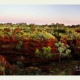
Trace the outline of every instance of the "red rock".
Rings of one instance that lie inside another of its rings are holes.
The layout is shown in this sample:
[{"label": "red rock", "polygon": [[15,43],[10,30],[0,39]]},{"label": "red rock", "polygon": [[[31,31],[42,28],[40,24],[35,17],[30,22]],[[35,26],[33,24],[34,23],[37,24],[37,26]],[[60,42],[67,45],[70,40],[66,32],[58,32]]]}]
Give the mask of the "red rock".
[{"label": "red rock", "polygon": [[3,73],[4,72],[0,71],[0,75],[3,75]]},{"label": "red rock", "polygon": [[3,66],[8,67],[11,69],[12,67],[10,63],[6,60],[4,56],[0,55],[0,62]]}]

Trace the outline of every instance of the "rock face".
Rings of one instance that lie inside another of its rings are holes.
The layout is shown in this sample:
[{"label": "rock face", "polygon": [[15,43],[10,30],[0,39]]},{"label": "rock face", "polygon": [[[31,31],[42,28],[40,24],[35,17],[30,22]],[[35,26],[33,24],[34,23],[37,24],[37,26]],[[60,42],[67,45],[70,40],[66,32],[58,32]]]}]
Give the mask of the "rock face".
[{"label": "rock face", "polygon": [[71,53],[74,59],[80,59],[80,39],[76,39],[78,40],[70,40],[68,41],[68,45],[70,45]]},{"label": "rock face", "polygon": [[[43,63],[48,62],[52,60],[59,59],[59,55],[57,54],[56,55],[56,56],[50,59],[44,60],[46,59],[42,59],[42,60],[37,57],[35,53],[36,48],[37,49],[42,50],[42,47],[46,47],[50,46],[51,48],[51,52],[52,54],[58,53],[58,49],[54,44],[58,41],[54,39],[43,40],[37,39],[38,40],[26,39],[28,40],[23,40],[23,43],[21,47],[20,46],[18,50],[17,51],[16,46],[19,42],[19,40],[13,40],[7,41],[9,40],[2,42],[4,41],[0,41],[0,55],[2,56],[0,60],[3,64],[5,64],[4,60],[5,62],[6,60],[6,65],[7,63],[10,68],[10,64],[17,63],[15,62],[20,61],[26,64],[29,63],[33,63],[37,62],[38,63],[43,62],[45,62]],[[70,49],[73,50],[70,52],[74,53],[72,52],[77,52],[78,50],[78,53],[80,49],[77,49],[76,46],[78,47],[80,42],[80,40],[77,41],[76,39],[75,46],[74,45],[72,41],[70,41],[69,40],[68,45],[70,45]],[[60,41],[63,42],[65,44],[67,44],[67,40],[66,42],[64,41]]]},{"label": "rock face", "polygon": [[[50,59],[46,60],[42,59],[42,60],[37,57],[35,53],[35,50],[38,49],[41,51],[43,47],[47,47],[50,46],[51,48],[51,52],[52,54],[58,53],[58,48],[54,45],[57,41],[58,40],[54,39],[43,40],[39,39],[34,40],[30,39],[25,40],[21,41],[23,42],[22,46],[18,47],[17,48],[19,48],[17,51],[16,47],[16,46],[19,42],[19,40],[12,40],[12,38],[9,42],[8,40],[3,42],[4,41],[0,41],[0,55],[4,56],[8,62],[12,64],[18,62],[16,61],[20,61],[26,64],[29,63],[33,63],[37,62],[37,63],[41,62],[45,62],[57,59],[59,59],[59,55],[57,54],[56,55],[56,56]],[[72,51],[76,52],[76,49],[78,51],[76,47],[75,49],[72,42],[73,41],[69,41],[68,45],[70,45],[70,49],[72,50],[71,53]],[[79,44],[80,41],[78,41],[75,43],[75,47]],[[61,41],[62,42],[65,44],[67,44],[67,41],[63,41],[65,40]]]},{"label": "rock face", "polygon": [[6,60],[4,56],[0,55],[0,64],[1,64],[5,67],[9,67],[7,68],[12,69],[12,67],[10,63]]},{"label": "rock face", "polygon": [[57,52],[58,52],[57,47],[53,45],[58,41],[54,39],[44,40],[36,39],[38,40],[26,39],[28,40],[23,40],[23,45],[22,45],[20,50],[18,50],[17,51],[16,46],[19,42],[18,40],[7,41],[5,42],[0,42],[0,55],[4,56],[7,60],[8,61],[12,64],[13,63],[18,62],[16,61],[21,61],[25,63],[29,63],[36,62],[40,61],[40,59],[36,57],[35,52],[36,49],[42,50],[42,47],[45,47],[50,46],[51,47],[51,51],[53,54]]}]

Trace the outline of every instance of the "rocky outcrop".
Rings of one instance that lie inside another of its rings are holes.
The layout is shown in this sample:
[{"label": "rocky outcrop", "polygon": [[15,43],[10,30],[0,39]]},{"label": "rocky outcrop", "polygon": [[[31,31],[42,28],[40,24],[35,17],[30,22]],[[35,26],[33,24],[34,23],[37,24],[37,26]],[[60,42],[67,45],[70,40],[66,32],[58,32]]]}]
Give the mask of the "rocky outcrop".
[{"label": "rocky outcrop", "polygon": [[57,52],[58,52],[57,48],[58,47],[54,46],[55,42],[56,42],[58,41],[54,39],[44,40],[36,39],[38,40],[26,39],[28,40],[23,40],[23,45],[22,45],[20,50],[17,50],[16,47],[16,45],[20,42],[17,40],[12,41],[14,40],[10,41],[6,42],[8,41],[5,42],[0,42],[0,55],[4,56],[11,64],[17,62],[17,61],[21,61],[25,63],[29,63],[38,62],[42,61],[35,55],[35,50],[37,49],[42,50],[42,47],[45,47],[50,46],[51,47],[51,51],[53,54]]},{"label": "rocky outcrop", "polygon": [[8,62],[4,56],[0,55],[0,65],[4,66],[6,69],[6,67],[10,69],[12,69],[12,65]]}]

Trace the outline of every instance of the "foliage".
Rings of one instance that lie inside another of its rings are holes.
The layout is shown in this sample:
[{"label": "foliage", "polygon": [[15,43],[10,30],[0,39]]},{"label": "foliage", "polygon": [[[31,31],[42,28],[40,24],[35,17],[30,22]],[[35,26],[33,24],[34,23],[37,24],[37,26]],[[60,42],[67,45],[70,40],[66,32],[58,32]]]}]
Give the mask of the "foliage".
[{"label": "foliage", "polygon": [[58,30],[54,30],[54,32],[62,33],[66,33],[65,29],[56,29]]},{"label": "foliage", "polygon": [[44,59],[44,58],[48,59],[53,57],[53,55],[51,53],[51,47],[47,46],[49,47],[43,47],[41,52],[39,49],[36,49],[35,54],[40,58]]},{"label": "foliage", "polygon": [[58,52],[59,50],[60,57],[65,57],[69,55],[70,52],[71,54],[71,50],[69,49],[69,45],[64,45],[63,43],[59,42],[54,44],[56,45],[55,46],[59,47],[58,48]]},{"label": "foliage", "polygon": [[16,63],[19,68],[23,68],[23,63],[21,61],[17,61]]},{"label": "foliage", "polygon": [[5,74],[5,68],[0,62],[0,71],[4,72],[3,73],[4,76]]},{"label": "foliage", "polygon": [[54,32],[54,36],[59,40],[61,37],[59,32]]},{"label": "foliage", "polygon": [[34,31],[33,33],[27,35],[29,38],[34,39],[42,39],[42,40],[46,39],[50,39],[51,38],[55,39],[55,37],[49,33],[44,31],[40,32],[36,32]]},{"label": "foliage", "polygon": [[68,39],[70,40],[77,39],[78,36],[77,35],[75,31],[71,31],[71,30],[67,32]]},{"label": "foliage", "polygon": [[43,52],[44,55],[47,59],[52,57],[51,51],[51,47],[49,45],[48,47],[44,47],[42,48]]},{"label": "foliage", "polygon": [[36,57],[43,58],[40,50],[38,49],[36,49],[35,54],[38,56]]},{"label": "foliage", "polygon": [[20,40],[19,42],[16,46],[17,51],[18,50],[21,50],[21,48],[23,44],[22,40],[21,42]]}]

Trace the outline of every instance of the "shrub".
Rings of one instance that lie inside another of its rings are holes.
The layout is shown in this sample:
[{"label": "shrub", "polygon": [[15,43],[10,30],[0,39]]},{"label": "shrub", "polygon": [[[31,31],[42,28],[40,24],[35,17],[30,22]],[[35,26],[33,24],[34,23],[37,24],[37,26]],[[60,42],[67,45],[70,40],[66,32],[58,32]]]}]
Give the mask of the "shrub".
[{"label": "shrub", "polygon": [[69,45],[64,45],[63,43],[59,42],[54,44],[56,45],[55,46],[59,47],[58,48],[58,49],[60,56],[59,63],[61,58],[61,57],[65,57],[69,55],[70,52],[71,54],[71,50],[69,49]]},{"label": "shrub", "polygon": [[22,40],[21,42],[20,40],[19,42],[16,46],[17,51],[18,50],[21,50],[21,48],[23,44]]},{"label": "shrub", "polygon": [[51,47],[49,46],[47,47],[43,47],[41,52],[39,49],[36,49],[35,53],[39,58],[43,59],[46,58],[44,59],[48,59],[54,56],[51,54]]}]

